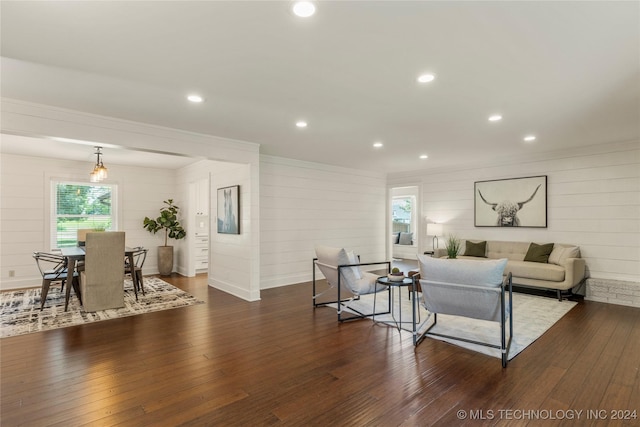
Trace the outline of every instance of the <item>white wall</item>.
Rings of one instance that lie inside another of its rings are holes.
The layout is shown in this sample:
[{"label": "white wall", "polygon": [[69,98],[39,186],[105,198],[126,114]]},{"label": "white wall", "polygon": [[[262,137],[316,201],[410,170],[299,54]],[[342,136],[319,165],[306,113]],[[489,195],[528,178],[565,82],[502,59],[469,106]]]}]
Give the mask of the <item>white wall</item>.
[{"label": "white wall", "polygon": [[[41,277],[32,258],[33,251],[46,251],[51,249],[49,227],[51,178],[60,178],[88,182],[88,173],[94,165],[90,162],[67,161],[6,154],[0,156],[0,223],[1,251],[0,256],[1,290],[41,285]],[[157,273],[157,246],[163,244],[161,236],[151,234],[142,227],[144,216],[156,217],[162,205],[162,200],[173,197],[178,204],[181,199],[176,193],[173,170],[123,166],[111,164],[105,159],[110,172],[107,182],[118,184],[118,229],[126,232],[126,246],[144,246],[150,249],[144,268],[144,274]],[[9,277],[9,270],[15,271],[15,277]]]},{"label": "white wall", "polygon": [[[252,176],[253,168],[245,164],[237,164],[223,171],[217,171],[211,174],[211,223],[213,231],[210,236],[209,282],[211,286],[250,301],[260,300],[259,271],[259,260],[260,230],[258,214],[259,208],[259,191],[257,177]],[[240,198],[239,215],[240,235],[217,233],[218,204],[217,199],[217,189],[235,185],[239,185]]]},{"label": "white wall", "polygon": [[387,261],[385,254],[386,234],[386,188],[385,177],[382,173],[369,172],[262,155],[260,167],[260,218],[261,232],[260,269],[261,273],[260,282],[263,289],[312,280],[312,260],[315,256],[315,245],[347,247],[356,251],[364,262]]},{"label": "white wall", "polygon": [[[397,186],[418,180],[422,182],[423,217],[444,224],[444,234],[452,233],[463,239],[475,239],[569,243],[579,245],[591,277],[640,282],[640,142],[606,144],[573,150],[542,154],[528,159],[514,159],[463,167],[389,175],[389,186]],[[532,176],[548,175],[548,227],[543,229],[515,228],[474,227],[474,181]]]}]

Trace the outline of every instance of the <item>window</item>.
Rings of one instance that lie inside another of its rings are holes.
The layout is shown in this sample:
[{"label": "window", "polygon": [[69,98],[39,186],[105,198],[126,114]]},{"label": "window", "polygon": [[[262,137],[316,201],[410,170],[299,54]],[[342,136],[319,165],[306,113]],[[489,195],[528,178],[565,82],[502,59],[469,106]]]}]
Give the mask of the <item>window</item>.
[{"label": "window", "polygon": [[116,195],[116,186],[98,183],[94,184],[72,182],[52,181],[52,196],[51,247],[64,247],[77,245],[77,229],[86,229],[113,230],[117,226],[115,205]]},{"label": "window", "polygon": [[392,198],[392,232],[396,233],[399,232],[415,232],[415,202],[416,200],[414,196],[400,196]]}]

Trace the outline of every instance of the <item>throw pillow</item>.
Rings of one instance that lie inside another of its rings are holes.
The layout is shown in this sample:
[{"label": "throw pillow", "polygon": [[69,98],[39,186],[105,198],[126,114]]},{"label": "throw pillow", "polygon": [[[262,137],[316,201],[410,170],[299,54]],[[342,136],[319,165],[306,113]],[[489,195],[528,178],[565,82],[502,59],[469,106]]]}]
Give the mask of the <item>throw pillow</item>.
[{"label": "throw pillow", "polygon": [[536,262],[541,263],[547,263],[550,255],[553,249],[554,244],[550,243],[541,245],[535,243],[531,243],[527,252],[524,258],[524,261]]},{"label": "throw pillow", "polygon": [[412,238],[413,234],[411,231],[410,233],[402,232],[401,234],[400,232],[399,243],[401,245],[411,245],[412,243]]},{"label": "throw pillow", "polygon": [[[344,248],[338,248],[323,246],[316,246],[315,251],[319,262],[331,266],[335,266],[351,264],[349,255]],[[357,280],[355,272],[352,270],[355,268],[345,268],[341,270],[343,279],[347,281],[347,287],[349,283],[353,283]]]},{"label": "throw pillow", "polygon": [[475,243],[467,240],[465,244],[465,251],[463,255],[464,256],[482,257],[486,257],[486,241],[476,242]]},{"label": "throw pillow", "polygon": [[505,258],[493,260],[444,259],[429,257],[422,255],[418,255],[420,267],[420,276],[421,280],[459,284],[475,286],[496,287],[502,285],[504,270],[508,260]]},{"label": "throw pillow", "polygon": [[[346,253],[348,254],[349,264],[358,264],[361,262],[360,261],[354,251],[350,251]],[[359,267],[351,267],[351,269],[356,279],[361,279],[362,275],[361,271]]]},{"label": "throw pillow", "polygon": [[564,247],[558,246],[554,246],[553,250],[549,256],[548,263],[554,263],[552,264],[562,265],[567,258],[576,258],[580,257],[580,252],[577,246]]},{"label": "throw pillow", "polygon": [[399,242],[400,236],[400,232],[397,232],[392,234],[392,240],[393,244],[398,244]]}]

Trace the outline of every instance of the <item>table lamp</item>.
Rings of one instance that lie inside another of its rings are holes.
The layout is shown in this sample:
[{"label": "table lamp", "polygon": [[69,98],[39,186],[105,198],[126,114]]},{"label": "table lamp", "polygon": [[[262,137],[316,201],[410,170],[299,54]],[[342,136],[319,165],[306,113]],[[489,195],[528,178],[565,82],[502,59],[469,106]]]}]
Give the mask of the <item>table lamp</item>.
[{"label": "table lamp", "polygon": [[443,231],[443,226],[442,224],[434,223],[431,223],[427,224],[427,231],[426,233],[428,237],[429,235],[433,236],[432,246],[434,250],[438,247],[438,240],[437,236],[442,235]]}]

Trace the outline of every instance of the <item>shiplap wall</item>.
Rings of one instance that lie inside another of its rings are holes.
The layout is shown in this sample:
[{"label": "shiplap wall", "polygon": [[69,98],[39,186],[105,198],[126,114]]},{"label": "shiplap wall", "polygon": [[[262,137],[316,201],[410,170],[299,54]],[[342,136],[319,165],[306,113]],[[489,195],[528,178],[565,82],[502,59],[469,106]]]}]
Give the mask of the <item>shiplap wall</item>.
[{"label": "shiplap wall", "polygon": [[[210,236],[209,283],[214,287],[250,301],[260,300],[259,273],[259,264],[257,259],[259,255],[259,225],[254,213],[258,211],[259,203],[259,193],[256,180],[252,179],[251,168],[248,164],[237,164],[223,171],[217,171],[211,174],[211,222],[213,229]],[[217,233],[217,220],[218,214],[217,189],[235,185],[239,185],[239,217],[240,235]]]},{"label": "shiplap wall", "polygon": [[[586,147],[569,151],[560,151],[539,155],[535,158],[515,160],[440,170],[393,174],[388,177],[390,186],[399,186],[406,182],[412,183],[419,179],[422,183],[423,219],[444,223],[444,234],[452,233],[463,239],[474,239],[570,243],[580,246],[582,255],[586,260],[588,273],[591,277],[640,282],[640,141]],[[543,229],[523,228],[474,227],[473,187],[474,181],[532,176],[548,175],[548,227]]]},{"label": "shiplap wall", "polygon": [[262,155],[260,166],[260,205],[261,247],[260,253],[261,289],[309,281],[312,275],[312,260],[315,256],[314,247],[318,245],[345,247],[355,250],[360,255],[363,262],[385,261],[386,227],[386,184],[384,174],[343,168]]},{"label": "shiplap wall", "polygon": [[[0,194],[0,230],[2,251],[0,255],[1,290],[41,285],[41,277],[32,258],[32,251],[50,250],[48,226],[49,222],[50,182],[53,177],[88,183],[88,173],[93,165],[87,162],[56,160],[35,157],[1,154],[0,159],[0,176],[2,187]],[[164,199],[173,198],[179,204],[184,200],[176,193],[175,172],[171,170],[135,167],[107,164],[109,168],[109,183],[118,184],[118,229],[126,232],[126,246],[144,246],[150,249],[144,268],[144,274],[157,273],[157,246],[163,244],[161,235],[152,235],[141,227],[145,216],[156,217]],[[9,270],[15,271],[15,277],[9,277]]]}]

